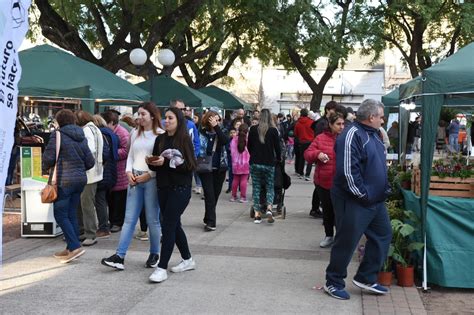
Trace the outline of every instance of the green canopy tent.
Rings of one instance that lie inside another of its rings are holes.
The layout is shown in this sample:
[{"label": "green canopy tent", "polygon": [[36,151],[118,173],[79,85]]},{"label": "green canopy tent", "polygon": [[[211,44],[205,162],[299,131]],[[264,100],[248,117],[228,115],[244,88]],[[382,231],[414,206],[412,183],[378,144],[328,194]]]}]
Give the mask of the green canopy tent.
[{"label": "green canopy tent", "polygon": [[[421,136],[421,181],[420,208],[422,220],[422,229],[425,245],[424,253],[423,288],[427,289],[428,274],[427,267],[427,241],[426,237],[427,219],[427,206],[432,163],[438,123],[442,106],[447,105],[459,107],[472,112],[474,108],[474,57],[474,43],[471,43],[443,61],[423,71],[422,75],[400,86],[400,101],[413,101],[414,98],[420,101],[422,109],[423,125]],[[457,261],[471,261],[474,253],[472,249],[466,249],[462,257],[457,257]],[[439,276],[434,272],[429,276],[435,279]],[[456,280],[462,279],[463,275],[461,274]],[[443,268],[456,268],[447,265]],[[430,258],[439,259],[439,257],[430,256]],[[439,264],[447,261],[438,260]],[[472,225],[470,234],[472,238]],[[430,268],[431,271],[437,268]]]},{"label": "green canopy tent", "polygon": [[223,103],[199,91],[189,87],[168,76],[162,75],[153,78],[153,80],[149,80],[137,84],[137,86],[147,91],[151,91],[151,81],[153,82],[153,101],[159,106],[164,107],[168,106],[171,100],[180,99],[188,106],[194,108],[214,107],[223,108]]},{"label": "green canopy tent", "polygon": [[232,93],[215,86],[211,85],[210,86],[199,89],[199,91],[207,95],[223,102],[225,111],[226,110],[246,109],[244,110],[252,109],[252,106],[238,97]]},{"label": "green canopy tent", "polygon": [[84,110],[94,113],[94,104],[106,101],[125,103],[139,103],[149,99],[148,93],[103,68],[75,56],[63,50],[45,44],[21,51],[19,55],[22,70],[22,74],[19,84],[19,96],[25,96],[41,98],[64,98],[81,99]]}]

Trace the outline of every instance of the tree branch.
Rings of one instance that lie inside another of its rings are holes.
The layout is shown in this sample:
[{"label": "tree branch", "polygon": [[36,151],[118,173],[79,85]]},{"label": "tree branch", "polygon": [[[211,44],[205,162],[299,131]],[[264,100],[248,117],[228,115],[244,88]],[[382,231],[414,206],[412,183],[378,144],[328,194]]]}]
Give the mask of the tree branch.
[{"label": "tree branch", "polygon": [[77,29],[72,26],[63,19],[51,6],[47,0],[35,0],[35,4],[41,13],[39,20],[43,35],[54,43],[66,50],[73,52],[76,56],[93,63],[97,64],[98,60],[92,53],[89,48],[79,35]]}]

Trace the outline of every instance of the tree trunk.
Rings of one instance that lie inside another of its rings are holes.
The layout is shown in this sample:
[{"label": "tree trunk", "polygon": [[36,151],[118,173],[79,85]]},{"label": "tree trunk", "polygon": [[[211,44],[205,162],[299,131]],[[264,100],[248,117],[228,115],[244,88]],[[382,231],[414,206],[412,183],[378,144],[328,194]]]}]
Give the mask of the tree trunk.
[{"label": "tree trunk", "polygon": [[319,113],[322,101],[323,95],[323,90],[319,89],[315,90],[313,90],[313,94],[310,103],[310,110],[316,113]]}]

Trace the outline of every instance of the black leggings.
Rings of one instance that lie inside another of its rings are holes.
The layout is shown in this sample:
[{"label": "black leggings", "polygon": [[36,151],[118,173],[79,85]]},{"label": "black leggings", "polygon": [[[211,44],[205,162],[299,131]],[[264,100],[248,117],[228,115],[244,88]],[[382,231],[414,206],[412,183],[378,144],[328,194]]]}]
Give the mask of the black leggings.
[{"label": "black leggings", "polygon": [[334,212],[330,194],[330,190],[325,189],[319,186],[316,186],[317,192],[322,205],[323,211],[323,223],[325,230],[325,232],[326,236],[330,237],[334,236],[334,223],[335,225],[334,218]]},{"label": "black leggings", "polygon": [[191,196],[191,186],[175,186],[177,187],[159,188],[158,190],[158,194],[160,209],[163,217],[163,221],[161,225],[162,231],[162,244],[159,264],[158,267],[166,270],[175,244],[180,252],[181,256],[185,261],[191,257],[186,235],[181,224],[181,216],[189,203]]}]

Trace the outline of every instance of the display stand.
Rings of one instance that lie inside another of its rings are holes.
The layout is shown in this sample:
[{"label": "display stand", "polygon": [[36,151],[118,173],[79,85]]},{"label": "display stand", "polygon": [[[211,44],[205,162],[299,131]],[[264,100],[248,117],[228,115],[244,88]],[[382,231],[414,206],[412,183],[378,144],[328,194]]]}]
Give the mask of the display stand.
[{"label": "display stand", "polygon": [[54,216],[54,205],[42,203],[41,198],[41,190],[47,185],[47,178],[41,176],[41,148],[21,147],[21,164],[22,168],[21,177],[21,237],[55,237],[62,234],[62,230],[56,222]]}]

